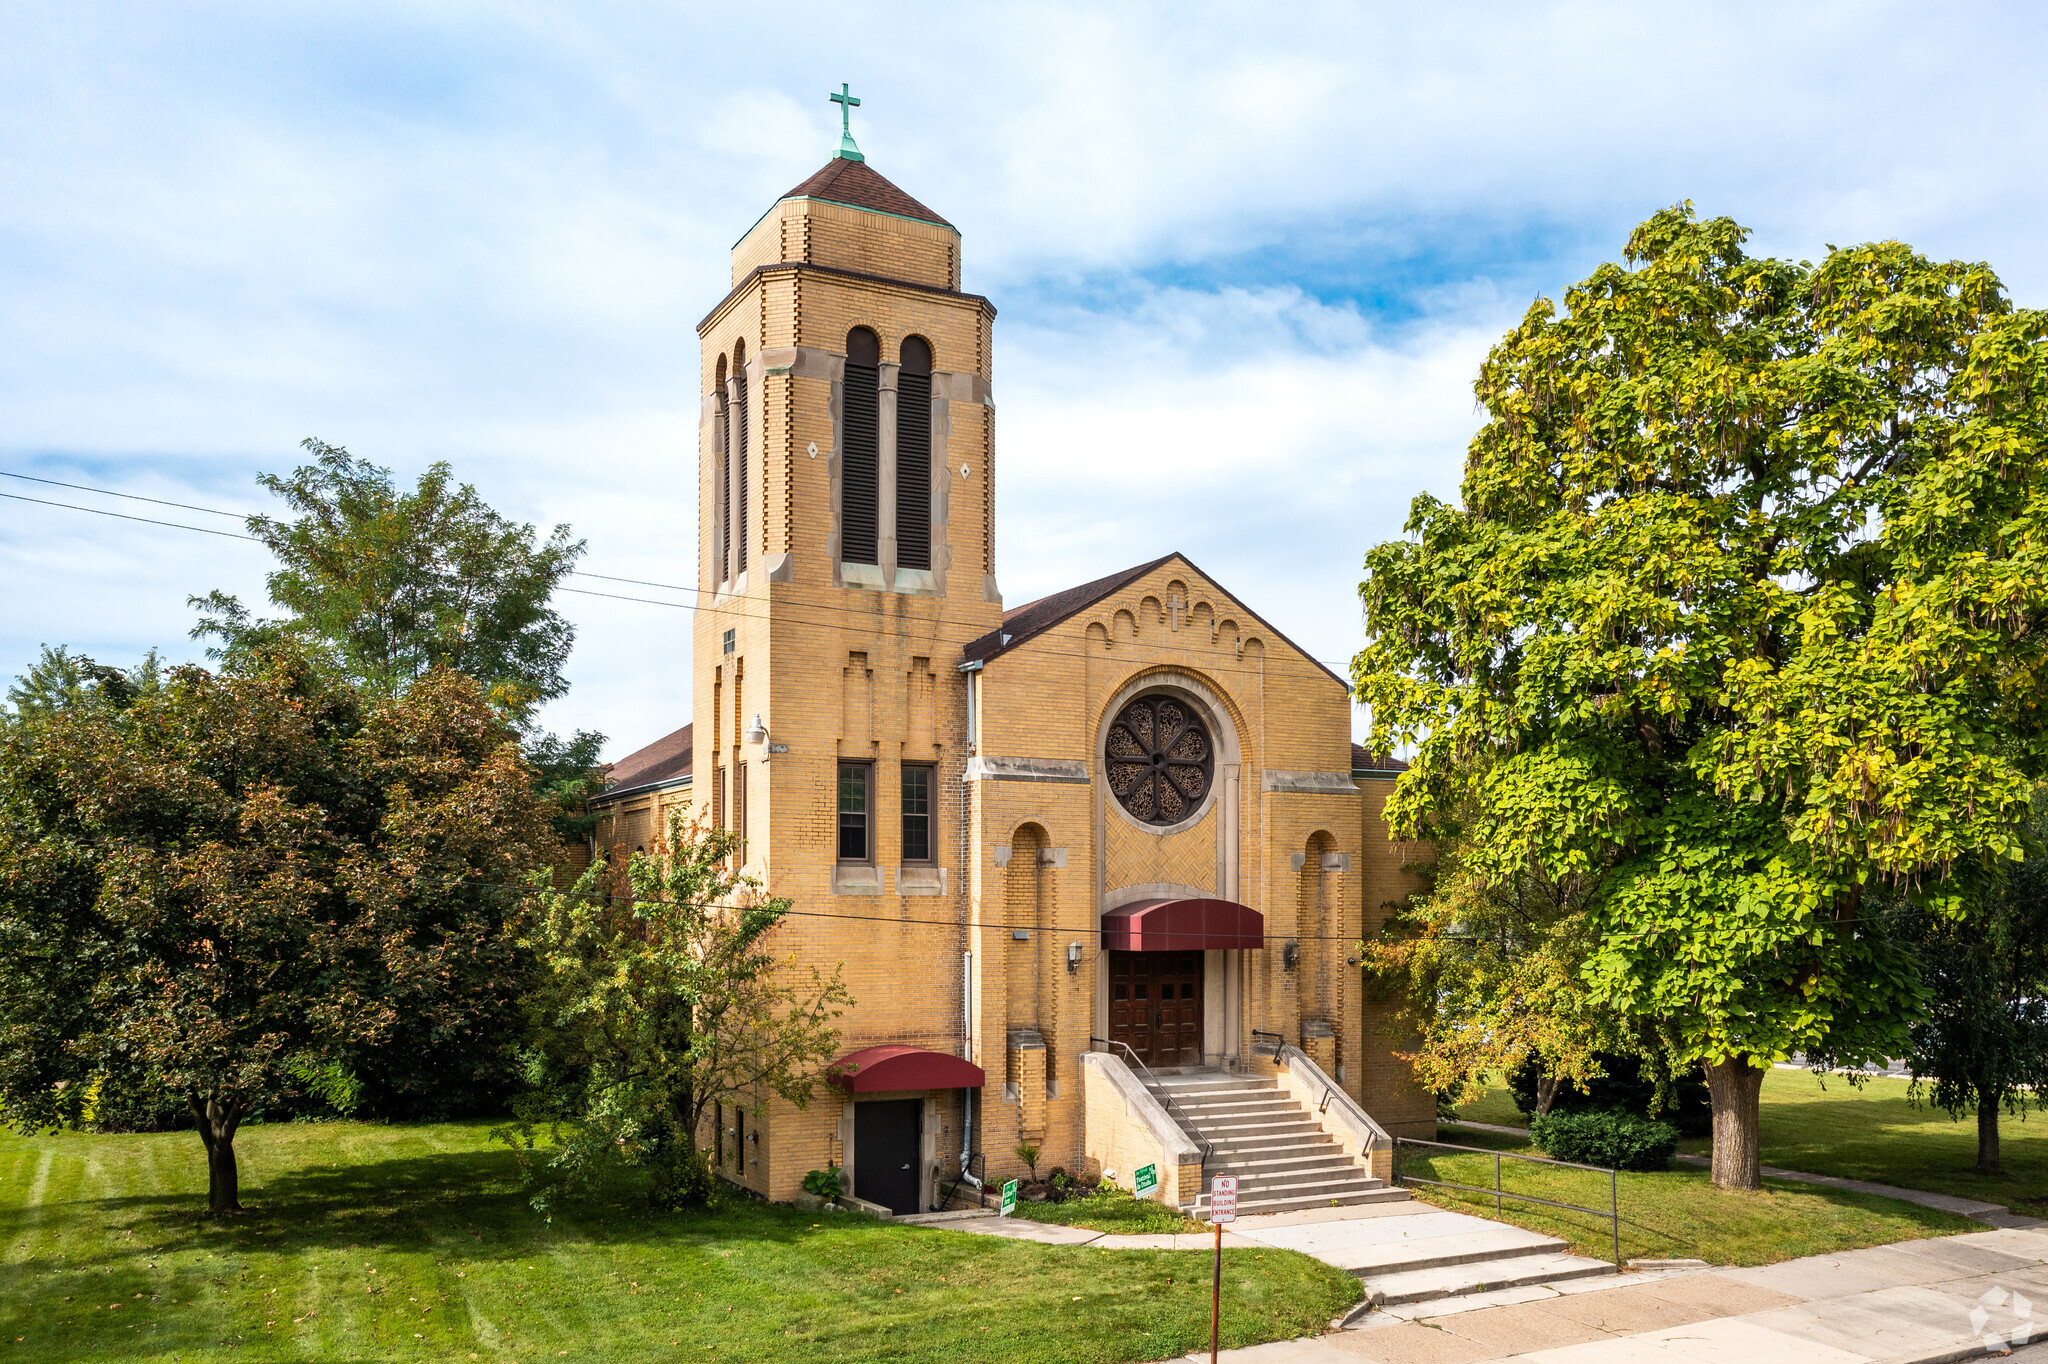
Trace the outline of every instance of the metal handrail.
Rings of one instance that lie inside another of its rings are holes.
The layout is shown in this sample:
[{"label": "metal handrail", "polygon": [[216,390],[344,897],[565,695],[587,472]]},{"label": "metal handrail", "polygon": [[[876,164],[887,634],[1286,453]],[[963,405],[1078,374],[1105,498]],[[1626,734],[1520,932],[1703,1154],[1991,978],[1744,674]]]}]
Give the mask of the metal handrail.
[{"label": "metal handrail", "polygon": [[940,1210],[944,1209],[951,1198],[957,1195],[960,1188],[974,1173],[974,1167],[978,1162],[981,1166],[979,1178],[981,1182],[977,1186],[977,1206],[986,1207],[986,1185],[985,1152],[972,1151],[952,1181],[950,1188],[944,1189],[938,1201]]},{"label": "metal handrail", "polygon": [[[1390,1143],[1394,1139],[1367,1111],[1327,1077],[1323,1076],[1324,1089],[1316,1110],[1319,1116],[1324,1115],[1333,1101],[1341,1100],[1363,1120],[1366,1126],[1363,1149],[1368,1155],[1383,1140]],[[1273,1055],[1275,1063],[1292,1069],[1290,1056],[1299,1058],[1314,1068],[1317,1074],[1321,1074],[1320,1066],[1305,1051],[1281,1040]],[[1279,1037],[1278,1033],[1263,1033],[1268,1037]]]},{"label": "metal handrail", "polygon": [[[1619,1244],[1618,1175],[1615,1169],[1497,1150],[1405,1137],[1393,1137],[1392,1174],[1395,1185],[1422,1184],[1494,1195],[1497,1216],[1501,1214],[1503,1199],[1509,1197],[1554,1208],[1583,1212],[1610,1220],[1615,1273],[1623,1271]],[[1504,1190],[1501,1177],[1503,1157],[1535,1164],[1545,1164],[1608,1174],[1610,1178],[1610,1209],[1605,1210],[1551,1200]],[[1416,1177],[1404,1177],[1401,1171],[1400,1149],[1403,1144],[1493,1155],[1496,1181],[1492,1189],[1457,1182]]]},{"label": "metal handrail", "polygon": [[1277,1058],[1280,1052],[1286,1045],[1284,1034],[1256,1029],[1250,1029],[1253,1055],[1258,1054],[1262,1038],[1269,1039],[1273,1050],[1271,1054]]},{"label": "metal handrail", "polygon": [[1202,1167],[1205,1171],[1213,1156],[1214,1144],[1202,1134],[1200,1129],[1177,1104],[1170,1093],[1152,1073],[1147,1065],[1127,1043],[1091,1036],[1090,1044],[1101,1043],[1104,1048],[1119,1048],[1128,1055],[1130,1061],[1140,1073],[1140,1080],[1150,1092],[1154,1092],[1181,1125],[1191,1130],[1201,1145]]}]

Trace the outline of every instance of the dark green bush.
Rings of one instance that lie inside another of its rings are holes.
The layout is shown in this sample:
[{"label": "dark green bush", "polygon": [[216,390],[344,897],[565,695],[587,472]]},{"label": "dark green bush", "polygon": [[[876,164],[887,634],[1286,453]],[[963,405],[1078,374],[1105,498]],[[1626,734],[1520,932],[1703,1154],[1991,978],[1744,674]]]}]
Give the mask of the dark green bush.
[{"label": "dark green bush", "polygon": [[1531,1131],[1536,1144],[1554,1159],[1623,1170],[1665,1170],[1675,1152],[1679,1134],[1672,1125],[1619,1110],[1553,1113],[1533,1121]]}]

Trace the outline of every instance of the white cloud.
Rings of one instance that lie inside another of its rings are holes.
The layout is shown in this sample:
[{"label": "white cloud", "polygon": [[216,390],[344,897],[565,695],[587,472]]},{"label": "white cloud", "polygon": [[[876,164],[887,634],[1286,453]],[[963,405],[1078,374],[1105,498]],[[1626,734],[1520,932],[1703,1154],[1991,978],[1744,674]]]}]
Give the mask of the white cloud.
[{"label": "white cloud", "polygon": [[[778,194],[822,163],[838,132],[827,90],[854,83],[856,134],[876,166],[965,232],[967,284],[997,301],[1002,579],[1012,601],[1174,546],[1185,550],[1319,655],[1341,659],[1355,643],[1358,556],[1398,527],[1417,489],[1451,492],[1472,426],[1471,369],[1536,288],[1553,294],[1618,247],[1632,222],[1682,197],[1755,226],[1759,250],[1812,257],[1828,243],[1898,235],[1933,253],[1991,260],[2025,303],[2048,289],[2037,60],[2048,19],[2031,5],[1504,5],[872,5],[850,26],[843,6],[586,8],[518,3],[99,6],[73,1],[9,8],[0,80],[0,468],[83,469],[108,486],[249,506],[255,470],[286,467],[313,433],[410,474],[443,457],[511,514],[588,533],[596,570],[686,581],[694,506],[695,322],[727,288],[727,248]],[[262,563],[239,547],[0,502],[0,564],[10,588],[0,675],[22,667],[45,638],[121,653],[183,639],[183,594],[218,585],[259,596]],[[686,614],[578,597],[565,602],[584,632],[557,723],[595,725],[630,747],[680,719]]]}]

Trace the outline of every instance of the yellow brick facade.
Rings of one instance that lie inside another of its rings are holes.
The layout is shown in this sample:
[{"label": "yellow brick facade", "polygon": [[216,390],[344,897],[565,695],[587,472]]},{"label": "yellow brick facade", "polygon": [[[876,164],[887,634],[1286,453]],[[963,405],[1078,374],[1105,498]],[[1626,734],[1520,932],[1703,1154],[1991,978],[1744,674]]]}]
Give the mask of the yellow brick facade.
[{"label": "yellow brick facade", "polygon": [[[776,933],[777,950],[843,975],[856,1002],[842,1022],[842,1051],[899,1043],[971,1060],[987,1077],[981,1090],[847,1097],[825,1087],[803,1112],[777,1100],[721,1134],[728,1176],[773,1200],[793,1197],[806,1171],[849,1159],[854,1192],[864,1192],[854,1136],[858,1102],[924,1099],[918,1162],[923,1202],[957,1171],[963,1144],[983,1153],[991,1181],[1024,1173],[1017,1145],[1040,1146],[1039,1170],[1089,1164],[1090,1133],[1135,1149],[1144,1136],[1124,1112],[1096,1111],[1080,1058],[1109,1028],[1101,914],[1149,894],[1200,896],[1246,904],[1265,916],[1265,948],[1203,952],[1202,1055],[1210,1065],[1249,1066],[1254,1028],[1298,1042],[1387,1128],[1415,1133],[1432,1123],[1433,1103],[1408,1081],[1382,1007],[1368,1003],[1351,960],[1358,939],[1407,888],[1403,867],[1416,854],[1388,841],[1378,815],[1390,782],[1353,773],[1346,687],[1184,558],[1172,555],[1016,644],[1005,644],[991,521],[996,458],[990,353],[994,307],[960,288],[959,236],[949,226],[812,198],[789,198],[768,212],[734,247],[731,292],[701,323],[699,610],[694,623],[694,767],[682,801],[744,829],[747,872],[798,910]],[[847,334],[861,325],[881,339],[883,428],[926,415],[893,410],[904,339],[920,336],[932,350],[932,568],[894,569],[887,534],[880,567],[842,563],[840,441]],[[1166,832],[1131,819],[1111,792],[1102,759],[1105,728],[1121,705],[1152,694],[1177,696],[1206,720],[1217,748],[1213,785],[1195,817]],[[873,856],[849,865],[836,856],[841,763],[870,764]],[[897,805],[905,764],[933,767],[933,858],[905,864]],[[629,846],[660,806],[615,811],[599,842]],[[735,495],[720,489],[717,452],[728,448],[748,487],[746,524],[734,526]],[[728,528],[748,546],[744,572],[722,550]],[[739,384],[748,412],[745,448],[736,448]]]}]

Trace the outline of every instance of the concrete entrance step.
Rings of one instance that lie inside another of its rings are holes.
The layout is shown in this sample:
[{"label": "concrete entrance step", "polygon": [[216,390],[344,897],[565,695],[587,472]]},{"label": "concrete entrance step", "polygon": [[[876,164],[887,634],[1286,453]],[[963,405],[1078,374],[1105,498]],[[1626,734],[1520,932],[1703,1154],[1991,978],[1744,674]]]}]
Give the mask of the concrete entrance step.
[{"label": "concrete entrance step", "polygon": [[[1354,1207],[1383,1202],[1406,1201],[1406,1191],[1383,1186],[1340,1194],[1321,1192],[1305,1196],[1249,1199],[1240,1198],[1238,1208],[1240,1217],[1301,1211],[1332,1207]],[[1206,1203],[1203,1209],[1190,1214],[1199,1218],[1206,1215]]]},{"label": "concrete entrance step", "polygon": [[1561,1239],[1478,1217],[1418,1206],[1414,1214],[1245,1229],[1243,1234],[1276,1247],[1300,1251],[1356,1275],[1364,1282],[1367,1299],[1376,1304],[1395,1305],[1558,1282],[1614,1272],[1609,1263],[1573,1254]]},{"label": "concrete entrance step", "polygon": [[1289,1098],[1274,1091],[1265,1091],[1256,1095],[1221,1098],[1175,1096],[1175,1103],[1183,1112],[1215,1117],[1221,1119],[1235,1116],[1298,1112],[1300,1107]]},{"label": "concrete entrance step", "polygon": [[1611,1263],[1567,1253],[1547,1253],[1362,1276],[1366,1299],[1376,1305],[1394,1306],[1614,1274]]}]

